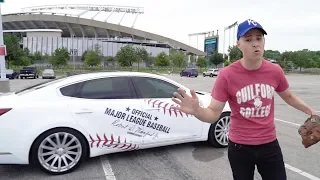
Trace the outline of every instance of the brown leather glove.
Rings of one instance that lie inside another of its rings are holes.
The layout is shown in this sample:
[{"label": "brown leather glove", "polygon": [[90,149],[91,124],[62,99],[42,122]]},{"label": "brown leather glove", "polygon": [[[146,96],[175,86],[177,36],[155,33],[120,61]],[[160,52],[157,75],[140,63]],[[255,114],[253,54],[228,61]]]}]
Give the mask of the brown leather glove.
[{"label": "brown leather glove", "polygon": [[303,144],[305,148],[307,148],[319,142],[320,140],[320,116],[316,115],[312,115],[303,123],[305,124],[301,125],[298,131],[298,132],[301,136],[302,140],[302,144]]}]

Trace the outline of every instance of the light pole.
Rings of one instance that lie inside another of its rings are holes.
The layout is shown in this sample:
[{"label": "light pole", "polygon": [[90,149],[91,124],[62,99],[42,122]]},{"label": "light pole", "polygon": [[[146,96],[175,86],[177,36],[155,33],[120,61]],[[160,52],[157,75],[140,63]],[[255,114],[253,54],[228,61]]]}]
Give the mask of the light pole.
[{"label": "light pole", "polygon": [[73,67],[74,72],[75,70],[75,60],[74,56],[75,52],[74,47],[74,39],[75,35],[76,34],[72,33],[72,53]]}]

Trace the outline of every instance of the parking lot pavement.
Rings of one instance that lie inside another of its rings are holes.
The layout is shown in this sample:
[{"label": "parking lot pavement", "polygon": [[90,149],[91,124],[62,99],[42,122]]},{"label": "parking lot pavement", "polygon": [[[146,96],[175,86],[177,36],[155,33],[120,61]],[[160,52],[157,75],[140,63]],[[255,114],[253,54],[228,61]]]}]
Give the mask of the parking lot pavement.
[{"label": "parking lot pavement", "polygon": [[12,92],[20,90],[27,87],[35,85],[41,83],[49,81],[52,81],[49,79],[42,79],[38,78],[40,79],[16,79],[10,80],[10,91],[12,91]]},{"label": "parking lot pavement", "polygon": [[[135,151],[107,155],[100,157],[103,159],[109,159],[103,162],[111,165],[112,171],[117,180],[122,180],[133,179],[137,180],[160,179],[171,179],[180,180],[191,179],[203,180],[210,179],[221,180],[232,179],[231,171],[227,157],[227,149],[219,149],[213,148],[205,143],[192,143]],[[288,180],[319,180],[320,174],[318,166],[320,153],[320,145],[316,145],[310,148],[306,149],[302,146],[300,137],[297,132],[298,125],[303,123],[307,116],[285,104],[277,95],[275,99],[276,106],[275,108],[277,135],[282,148],[287,169]],[[81,168],[74,172],[66,175],[50,177],[28,166],[0,166],[0,179],[3,180],[13,179],[17,180],[38,179],[48,179],[56,180],[61,179],[72,180],[89,179],[98,180],[109,179],[104,176],[104,171],[99,158],[93,158],[82,165]],[[320,84],[316,82],[319,76],[303,75],[287,75],[293,92],[315,108],[320,110],[320,102],[315,100],[320,98],[319,88]],[[180,77],[176,75],[164,75],[196,90],[210,92],[214,84],[215,78],[205,77],[200,76],[196,78]],[[25,84],[32,85],[38,82],[42,82],[45,80],[39,79],[37,80],[15,80],[11,81],[12,89],[17,89],[22,88]],[[256,171],[254,179],[262,179]]]}]

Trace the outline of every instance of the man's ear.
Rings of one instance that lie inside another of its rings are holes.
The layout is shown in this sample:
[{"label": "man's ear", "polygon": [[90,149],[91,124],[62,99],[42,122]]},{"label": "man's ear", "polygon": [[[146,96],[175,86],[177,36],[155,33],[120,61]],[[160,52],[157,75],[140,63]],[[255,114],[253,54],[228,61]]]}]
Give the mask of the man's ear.
[{"label": "man's ear", "polygon": [[237,46],[241,51],[240,44],[240,40],[237,40]]}]

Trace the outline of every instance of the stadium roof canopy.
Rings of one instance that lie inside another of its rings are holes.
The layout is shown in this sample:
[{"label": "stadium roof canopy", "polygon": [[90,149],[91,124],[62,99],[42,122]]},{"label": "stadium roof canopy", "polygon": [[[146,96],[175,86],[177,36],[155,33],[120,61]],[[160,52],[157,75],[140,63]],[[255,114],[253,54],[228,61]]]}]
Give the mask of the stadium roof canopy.
[{"label": "stadium roof canopy", "polygon": [[132,38],[136,41],[141,41],[141,43],[152,41],[157,41],[157,43],[165,43],[174,48],[179,49],[187,53],[201,56],[205,56],[207,54],[200,50],[175,40],[159,35],[128,27],[124,26],[91,19],[82,18],[78,16],[64,13],[42,12],[21,12],[17,13],[4,14],[2,15],[3,23],[3,30],[15,30],[38,29],[62,29],[62,37],[70,37],[73,35],[76,37],[101,38],[112,38],[116,37],[123,38],[128,37]]}]

